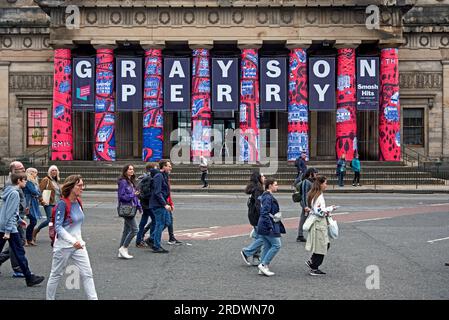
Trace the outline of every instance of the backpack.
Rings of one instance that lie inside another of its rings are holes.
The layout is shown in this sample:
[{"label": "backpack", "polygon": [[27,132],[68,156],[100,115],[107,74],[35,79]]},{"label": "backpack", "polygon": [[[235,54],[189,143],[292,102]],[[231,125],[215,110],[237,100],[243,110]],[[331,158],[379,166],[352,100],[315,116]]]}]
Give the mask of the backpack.
[{"label": "backpack", "polygon": [[152,193],[152,185],[153,177],[148,173],[140,177],[137,185],[137,189],[139,192],[139,199],[145,201],[149,201],[150,198]]},{"label": "backpack", "polygon": [[[49,237],[51,241],[51,246],[53,247],[56,238],[55,221],[56,211],[59,203],[52,208],[52,213],[50,221],[48,227],[49,233]],[[60,198],[62,199],[58,202],[63,201],[64,201],[65,205],[65,209],[64,222],[67,218],[69,221],[69,223],[72,223],[70,212],[71,212],[71,203],[69,199],[67,198]],[[83,209],[82,202],[80,198],[76,198],[81,208],[82,209]]]},{"label": "backpack", "polygon": [[260,209],[261,203],[260,205],[260,200],[255,198],[252,193],[252,195],[248,198],[247,204],[248,208],[248,217],[249,221],[252,226],[257,226],[260,214]]},{"label": "backpack", "polygon": [[303,181],[305,180],[303,180],[301,181],[295,185],[295,191],[292,195],[292,200],[294,203],[298,203],[301,202],[303,195]]}]

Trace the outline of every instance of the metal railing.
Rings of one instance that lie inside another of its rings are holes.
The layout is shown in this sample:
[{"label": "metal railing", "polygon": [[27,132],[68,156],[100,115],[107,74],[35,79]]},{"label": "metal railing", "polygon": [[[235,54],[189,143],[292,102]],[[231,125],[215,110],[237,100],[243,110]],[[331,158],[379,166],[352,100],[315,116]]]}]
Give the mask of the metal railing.
[{"label": "metal railing", "polygon": [[36,150],[30,154],[26,155],[25,158],[28,158],[29,164],[33,165],[37,164],[37,161],[40,160],[40,165],[47,165],[48,163],[50,152],[50,144],[46,146],[41,148],[37,150]]}]

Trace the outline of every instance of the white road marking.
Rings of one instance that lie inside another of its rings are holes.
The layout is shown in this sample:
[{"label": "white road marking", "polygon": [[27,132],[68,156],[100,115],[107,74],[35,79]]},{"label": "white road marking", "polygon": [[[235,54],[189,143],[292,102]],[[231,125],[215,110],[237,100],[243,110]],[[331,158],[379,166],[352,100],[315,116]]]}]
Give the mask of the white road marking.
[{"label": "white road marking", "polygon": [[441,206],[448,205],[449,203],[443,203],[439,204],[430,204],[430,206]]},{"label": "white road marking", "polygon": [[449,240],[449,237],[445,237],[445,238],[436,239],[427,241],[428,243],[432,243],[445,240]]},{"label": "white road marking", "polygon": [[249,235],[246,232],[245,234],[235,235],[220,237],[216,238],[208,239],[209,241],[218,240],[232,238],[240,237]]},{"label": "white road marking", "polygon": [[393,217],[380,217],[382,218],[378,218],[366,219],[358,220],[347,222],[349,223],[362,222],[369,221],[373,221],[380,220],[389,219]]}]

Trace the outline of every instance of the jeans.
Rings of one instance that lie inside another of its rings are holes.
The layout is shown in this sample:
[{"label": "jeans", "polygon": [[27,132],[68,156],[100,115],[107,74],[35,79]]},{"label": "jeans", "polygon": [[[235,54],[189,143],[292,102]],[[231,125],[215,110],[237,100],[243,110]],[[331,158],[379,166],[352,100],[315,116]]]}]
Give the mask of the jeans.
[{"label": "jeans", "polygon": [[353,184],[357,183],[360,184],[360,172],[355,171],[354,174]]},{"label": "jeans", "polygon": [[37,223],[37,219],[31,214],[30,214],[27,216],[30,221],[30,222],[26,229],[26,239],[29,243],[30,242],[34,239],[32,239],[32,235],[34,228],[35,227]]},{"label": "jeans", "polygon": [[49,222],[50,222],[52,213],[52,208],[53,210],[54,205],[47,205],[49,206],[44,206],[44,208],[46,215],[46,220],[40,224],[37,228],[37,232],[38,232],[42,229],[48,226]]},{"label": "jeans", "polygon": [[29,279],[31,276],[31,272],[28,265],[28,262],[25,256],[25,249],[24,251],[22,240],[19,233],[10,233],[10,239],[8,240],[3,239],[4,233],[0,232],[0,251],[2,251],[4,246],[7,240],[9,242],[9,246],[10,258],[13,254],[17,258],[17,262],[19,266],[20,270],[25,276],[26,279]]},{"label": "jeans", "polygon": [[[11,266],[14,272],[21,272],[21,268],[20,267],[17,259],[16,256],[13,251],[9,248],[7,249],[0,253],[0,265],[4,262],[10,259]],[[24,237],[24,229],[20,227],[18,227],[19,235],[22,246],[25,244]]]},{"label": "jeans", "polygon": [[261,263],[264,265],[269,265],[272,260],[276,254],[277,254],[281,247],[281,238],[279,237],[275,237],[263,235],[259,235],[262,239],[264,243],[263,246],[263,250],[261,259]]},{"label": "jeans", "polygon": [[135,216],[132,218],[123,218],[124,220],[124,227],[121,241],[120,242],[120,247],[124,247],[127,248],[138,231],[137,225]]},{"label": "jeans", "polygon": [[60,248],[54,250],[53,255],[51,271],[47,284],[46,293],[46,300],[55,300],[56,292],[59,282],[64,273],[69,260],[71,258],[75,266],[79,269],[79,273],[83,284],[84,289],[89,300],[98,300],[93,278],[93,275],[87,250],[86,248],[81,249],[69,248]]},{"label": "jeans", "polygon": [[[311,266],[310,264],[311,269],[316,270],[318,269],[321,264],[322,264],[324,259],[324,255],[320,254],[313,253],[311,259]],[[330,247],[330,243],[328,243],[328,251]]]},{"label": "jeans", "polygon": [[158,208],[153,210],[154,214],[156,223],[154,232],[153,243],[153,249],[159,249],[161,246],[161,242],[162,234],[163,230],[171,224],[171,216],[168,211],[164,208]]},{"label": "jeans", "polygon": [[174,230],[173,216],[171,211],[168,211],[168,212],[170,216],[170,223],[167,228],[168,230],[169,237],[169,241],[175,239]]},{"label": "jeans", "polygon": [[304,237],[303,226],[307,218],[306,214],[305,216],[305,211],[303,207],[301,207],[300,220],[299,219],[298,233],[298,237]]},{"label": "jeans", "polygon": [[207,174],[209,173],[205,172],[202,172],[201,178],[201,182],[202,181],[204,186],[208,186],[207,178]]},{"label": "jeans", "polygon": [[[142,242],[145,234],[149,229],[150,231],[150,238],[151,238],[154,231],[155,223],[154,215],[151,209],[143,209],[143,213],[140,221],[139,228],[136,238],[136,244],[138,244]],[[150,217],[151,221],[147,227],[147,224],[148,220]]]},{"label": "jeans", "polygon": [[261,249],[264,243],[263,239],[257,234],[257,227],[254,227],[253,239],[254,239],[252,243],[248,246],[242,249],[242,250],[246,256],[260,256]]},{"label": "jeans", "polygon": [[338,176],[338,180],[339,186],[344,186],[344,180],[345,172],[339,172]]}]

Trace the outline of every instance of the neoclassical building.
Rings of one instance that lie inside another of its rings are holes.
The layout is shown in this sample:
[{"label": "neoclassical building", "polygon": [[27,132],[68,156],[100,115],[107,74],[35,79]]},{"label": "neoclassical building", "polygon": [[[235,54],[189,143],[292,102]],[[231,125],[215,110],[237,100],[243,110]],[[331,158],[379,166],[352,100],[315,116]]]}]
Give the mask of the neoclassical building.
[{"label": "neoclassical building", "polygon": [[[210,155],[213,142],[224,140],[227,129],[238,129],[233,145],[223,145],[223,152],[229,152],[245,160],[257,160],[264,129],[277,129],[278,157],[284,160],[292,160],[305,151],[311,159],[334,159],[344,153],[351,159],[357,152],[363,160],[400,161],[402,152],[414,150],[433,160],[449,160],[449,5],[443,1],[392,0],[387,1],[235,0],[108,0],[3,0],[0,7],[0,158],[7,159],[33,154],[50,153],[53,160],[111,161],[134,158],[148,161],[168,157],[175,141],[170,141],[170,134],[177,129],[187,129],[192,157]],[[222,137],[212,137],[212,129]]]}]

